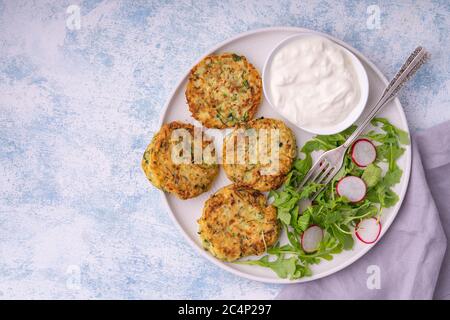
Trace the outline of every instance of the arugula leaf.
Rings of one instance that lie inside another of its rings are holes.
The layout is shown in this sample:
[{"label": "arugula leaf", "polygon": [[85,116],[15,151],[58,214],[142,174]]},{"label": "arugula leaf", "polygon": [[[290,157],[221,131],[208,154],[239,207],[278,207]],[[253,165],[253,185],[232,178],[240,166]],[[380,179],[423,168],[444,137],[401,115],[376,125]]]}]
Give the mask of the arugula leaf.
[{"label": "arugula leaf", "polygon": [[390,188],[386,185],[382,183],[381,183],[374,188],[368,191],[366,198],[370,201],[375,203],[379,203],[382,207],[387,208],[391,207],[397,203],[399,199],[398,195]]},{"label": "arugula leaf", "polygon": [[340,226],[336,225],[338,224],[333,224],[331,227],[331,232],[342,245],[344,250],[349,250],[353,247],[354,243],[354,241],[348,227],[344,225]]},{"label": "arugula leaf", "polygon": [[304,277],[313,275],[312,274],[311,269],[309,268],[307,264],[302,264],[300,260],[301,259],[297,259],[296,266],[296,270],[292,276],[291,279],[298,279]]},{"label": "arugula leaf", "polygon": [[378,126],[381,125],[383,130],[389,134],[397,137],[400,144],[406,145],[410,144],[410,141],[408,133],[398,128],[390,123],[387,119],[383,118],[374,118],[371,122],[374,126]]},{"label": "arugula leaf", "polygon": [[385,192],[383,201],[382,206],[386,208],[388,208],[394,206],[399,200],[399,198],[397,194],[391,189],[387,189]]},{"label": "arugula leaf", "polygon": [[392,169],[388,170],[382,180],[382,183],[387,187],[391,187],[400,182],[400,180],[402,175],[402,171],[396,164]]},{"label": "arugula leaf", "polygon": [[369,188],[373,187],[379,183],[382,177],[382,172],[381,168],[374,164],[369,164],[365,169],[361,177],[363,179],[367,186]]},{"label": "arugula leaf", "polygon": [[299,217],[297,221],[297,225],[299,230],[304,231],[308,228],[310,222],[310,218],[311,216],[310,212],[306,211]]},{"label": "arugula leaf", "polygon": [[301,148],[301,152],[305,153],[306,154],[310,154],[314,151],[323,150],[328,150],[332,148],[333,147],[327,144],[324,145],[320,140],[313,139],[305,143],[305,145]]},{"label": "arugula leaf", "polygon": [[298,176],[300,180],[306,175],[311,168],[312,166],[312,158],[310,153],[306,153],[306,155],[304,159],[297,159],[294,163],[294,167],[297,172]]},{"label": "arugula leaf", "polygon": [[302,277],[311,275],[311,271],[307,264],[303,264],[297,257],[293,256],[286,258],[282,255],[278,255],[275,260],[270,260],[268,255],[267,255],[257,260],[251,260],[241,261],[235,262],[241,264],[256,265],[269,268],[272,270],[281,278],[297,279]]},{"label": "arugula leaf", "polygon": [[298,235],[291,231],[289,229],[286,225],[285,228],[286,232],[289,242],[294,249],[296,251],[300,251],[302,250],[301,247]]},{"label": "arugula leaf", "polygon": [[287,225],[289,225],[291,220],[291,215],[289,210],[285,208],[279,208],[277,211],[277,218],[282,222]]}]

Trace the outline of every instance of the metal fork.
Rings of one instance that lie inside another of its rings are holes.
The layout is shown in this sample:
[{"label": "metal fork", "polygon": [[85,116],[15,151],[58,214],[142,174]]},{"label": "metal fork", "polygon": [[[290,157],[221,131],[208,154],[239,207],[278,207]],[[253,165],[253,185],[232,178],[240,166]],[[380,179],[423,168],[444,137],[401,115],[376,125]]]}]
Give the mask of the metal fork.
[{"label": "metal fork", "polygon": [[335,176],[342,166],[345,155],[348,149],[379,111],[382,108],[395,97],[401,88],[414,74],[424,63],[427,59],[429,55],[425,49],[421,47],[417,47],[409,57],[383,92],[379,99],[365,119],[341,146],[323,153],[308,172],[298,187],[297,190],[310,183],[314,183],[324,185],[321,189],[314,193],[310,199],[312,201],[324,190],[326,186]]}]

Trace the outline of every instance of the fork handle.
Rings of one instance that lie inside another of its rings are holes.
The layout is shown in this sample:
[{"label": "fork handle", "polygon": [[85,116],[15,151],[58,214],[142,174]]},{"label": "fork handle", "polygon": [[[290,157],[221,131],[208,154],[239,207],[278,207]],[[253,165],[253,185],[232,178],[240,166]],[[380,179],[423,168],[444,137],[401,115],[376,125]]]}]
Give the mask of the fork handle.
[{"label": "fork handle", "polygon": [[414,51],[408,58],[396,75],[385,89],[379,99],[366,118],[350,136],[343,145],[347,149],[358,137],[380,110],[382,108],[395,97],[401,88],[413,75],[424,62],[427,56],[427,53],[425,49],[419,46]]}]

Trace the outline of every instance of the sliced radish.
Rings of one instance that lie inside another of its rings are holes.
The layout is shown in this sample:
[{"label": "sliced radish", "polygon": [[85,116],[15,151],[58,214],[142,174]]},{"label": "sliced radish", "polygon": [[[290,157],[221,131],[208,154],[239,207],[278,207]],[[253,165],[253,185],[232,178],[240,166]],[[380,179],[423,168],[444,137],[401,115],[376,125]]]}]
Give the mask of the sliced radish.
[{"label": "sliced radish", "polygon": [[373,217],[373,218],[364,219],[357,224],[355,229],[355,233],[358,239],[364,243],[369,244],[376,242],[380,235],[382,226],[381,227],[381,222],[377,219]]},{"label": "sliced radish", "polygon": [[315,225],[311,225],[306,229],[302,235],[301,241],[302,249],[307,253],[311,253],[317,251],[320,243],[323,238],[324,234],[322,229],[319,226]]},{"label": "sliced radish", "polygon": [[351,202],[358,202],[364,199],[366,192],[366,185],[364,181],[360,178],[355,176],[347,176],[338,181],[336,187],[336,191],[339,196],[345,197]]},{"label": "sliced radish", "polygon": [[351,152],[351,157],[353,161],[357,166],[361,167],[365,167],[374,162],[376,158],[377,152],[376,154],[376,149],[374,145],[370,140],[366,139],[359,139],[352,145]]}]

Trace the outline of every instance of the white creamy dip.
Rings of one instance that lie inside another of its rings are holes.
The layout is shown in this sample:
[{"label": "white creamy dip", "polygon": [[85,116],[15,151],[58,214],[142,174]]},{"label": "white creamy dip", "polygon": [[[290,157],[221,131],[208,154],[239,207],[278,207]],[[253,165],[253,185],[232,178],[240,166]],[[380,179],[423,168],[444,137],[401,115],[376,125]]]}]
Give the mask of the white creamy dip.
[{"label": "white creamy dip", "polygon": [[272,104],[279,109],[280,113],[294,123],[303,128],[329,128],[341,123],[357,105],[360,99],[361,90],[357,75],[350,56],[343,48],[326,38],[318,36],[304,36],[287,43],[276,52],[269,68],[269,88],[272,99]]}]

